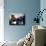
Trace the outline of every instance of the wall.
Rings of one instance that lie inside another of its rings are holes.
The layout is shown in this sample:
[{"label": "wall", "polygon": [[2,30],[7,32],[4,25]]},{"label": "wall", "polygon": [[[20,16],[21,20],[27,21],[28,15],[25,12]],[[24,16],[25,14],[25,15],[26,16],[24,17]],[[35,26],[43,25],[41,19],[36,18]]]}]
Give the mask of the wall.
[{"label": "wall", "polygon": [[3,3],[3,0],[0,0],[0,42],[4,41],[4,10],[3,5],[4,7]]},{"label": "wall", "polygon": [[[40,3],[40,7],[41,11],[44,9],[46,9],[46,4],[46,0],[41,0]],[[46,17],[46,10],[43,12],[42,18],[43,16],[43,23],[41,20],[40,25],[46,26],[46,19],[45,21]]]},{"label": "wall", "polygon": [[[34,17],[38,16],[36,14],[34,14],[40,10],[40,0],[4,0],[4,34],[5,38],[4,36],[5,40],[10,41],[17,41],[21,38],[25,36],[28,32],[32,30],[32,24],[34,24],[33,21]],[[21,25],[17,26],[19,25],[15,26],[17,25],[13,26],[10,26],[8,22],[9,22],[9,14],[13,12],[17,13],[15,12],[21,12],[25,14],[26,16],[26,24],[25,25]]]}]

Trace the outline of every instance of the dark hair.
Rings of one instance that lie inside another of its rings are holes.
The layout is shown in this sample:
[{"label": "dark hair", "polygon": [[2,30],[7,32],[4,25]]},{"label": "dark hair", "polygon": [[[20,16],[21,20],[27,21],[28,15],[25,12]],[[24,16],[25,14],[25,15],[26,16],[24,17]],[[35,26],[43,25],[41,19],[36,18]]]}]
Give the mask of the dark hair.
[{"label": "dark hair", "polygon": [[14,17],[14,15],[11,15],[11,17]]}]

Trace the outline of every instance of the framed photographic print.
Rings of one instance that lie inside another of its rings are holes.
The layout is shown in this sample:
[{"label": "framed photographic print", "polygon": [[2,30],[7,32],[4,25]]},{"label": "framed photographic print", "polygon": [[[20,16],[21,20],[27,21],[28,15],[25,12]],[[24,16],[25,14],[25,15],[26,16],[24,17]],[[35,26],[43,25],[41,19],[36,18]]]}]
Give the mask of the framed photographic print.
[{"label": "framed photographic print", "polygon": [[22,13],[14,13],[10,15],[9,20],[9,25],[25,25],[25,15]]}]

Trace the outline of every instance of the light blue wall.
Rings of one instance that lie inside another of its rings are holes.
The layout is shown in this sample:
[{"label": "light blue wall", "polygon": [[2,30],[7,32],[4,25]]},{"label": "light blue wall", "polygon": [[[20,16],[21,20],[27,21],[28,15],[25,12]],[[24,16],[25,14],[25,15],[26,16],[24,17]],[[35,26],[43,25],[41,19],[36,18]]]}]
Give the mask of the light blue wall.
[{"label": "light blue wall", "polygon": [[[4,0],[4,32],[5,38],[4,36],[5,40],[12,41],[17,41],[21,38],[25,36],[28,32],[32,30],[32,26],[34,17],[36,17],[36,14],[35,14],[38,10],[39,12],[40,6],[40,0]],[[14,25],[16,26],[10,26],[8,22],[9,20],[9,14],[13,12],[21,12],[25,14],[26,16],[26,22],[25,26],[23,25],[16,25],[18,26]]]}]

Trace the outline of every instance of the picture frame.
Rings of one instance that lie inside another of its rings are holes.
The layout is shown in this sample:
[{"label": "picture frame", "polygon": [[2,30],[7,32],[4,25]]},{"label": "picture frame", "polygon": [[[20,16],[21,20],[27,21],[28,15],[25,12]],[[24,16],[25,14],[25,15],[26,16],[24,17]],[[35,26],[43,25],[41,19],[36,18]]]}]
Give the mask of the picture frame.
[{"label": "picture frame", "polygon": [[12,13],[9,17],[9,25],[25,25],[25,14],[21,13]]}]

